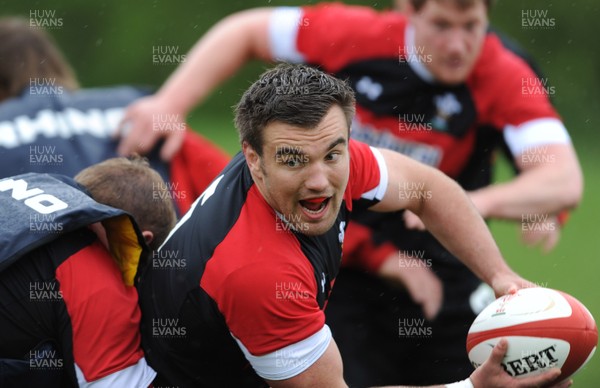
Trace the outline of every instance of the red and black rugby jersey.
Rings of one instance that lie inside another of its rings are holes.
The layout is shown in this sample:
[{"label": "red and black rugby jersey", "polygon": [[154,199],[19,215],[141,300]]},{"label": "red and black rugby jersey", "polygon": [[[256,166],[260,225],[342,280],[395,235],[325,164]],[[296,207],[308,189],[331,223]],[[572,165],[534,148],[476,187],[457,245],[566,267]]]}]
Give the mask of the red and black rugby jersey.
[{"label": "red and black rugby jersey", "polygon": [[239,153],[221,174],[198,199],[176,227],[157,254],[162,260],[144,271],[139,282],[140,298],[143,315],[142,333],[144,350],[151,365],[172,384],[220,385],[249,385],[262,383],[247,362],[234,337],[253,355],[264,355],[305,339],[323,328],[325,320],[323,309],[340,266],[343,239],[353,201],[361,200],[371,204],[382,198],[387,186],[387,170],[380,154],[365,144],[350,140],[350,178],[339,213],[333,227],[323,235],[309,237],[279,223],[276,213],[266,202],[254,184],[243,155]]}]

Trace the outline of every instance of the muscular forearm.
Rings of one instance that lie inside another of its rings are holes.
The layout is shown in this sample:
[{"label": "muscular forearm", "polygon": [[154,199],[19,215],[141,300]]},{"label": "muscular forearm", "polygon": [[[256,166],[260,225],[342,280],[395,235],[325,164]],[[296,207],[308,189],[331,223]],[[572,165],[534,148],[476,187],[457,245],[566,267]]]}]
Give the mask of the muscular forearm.
[{"label": "muscular forearm", "polygon": [[581,198],[583,182],[581,171],[574,152],[570,145],[550,145],[544,148],[544,153],[530,155],[525,154],[516,160],[522,172],[513,179],[507,182],[492,185],[470,193],[471,199],[484,217],[517,220],[521,221],[524,217],[529,219],[532,214],[541,215],[554,214],[577,205]]},{"label": "muscular forearm", "polygon": [[427,185],[431,194],[431,199],[423,202],[421,207],[413,210],[423,221],[430,232],[452,253],[471,269],[482,280],[491,285],[495,275],[512,272],[504,261],[494,240],[485,223],[462,189],[451,179],[444,177],[429,180]]},{"label": "muscular forearm", "polygon": [[185,131],[156,129],[155,116],[165,117],[179,128],[185,128],[185,120],[190,110],[205,99],[214,89],[235,72],[250,58],[267,58],[269,54],[268,22],[271,11],[267,9],[256,9],[238,13],[226,18],[213,27],[195,46],[186,56],[186,60],[165,83],[156,94],[139,99],[128,107],[119,125],[118,134],[127,134],[120,140],[117,151],[120,155],[129,155],[134,152],[144,154],[153,149],[159,139],[166,138],[165,143],[161,146],[160,155],[163,160],[170,161],[180,149],[184,141]]},{"label": "muscular forearm", "polygon": [[268,39],[268,19],[271,12],[267,9],[254,9],[235,14],[224,19],[209,30],[192,49],[186,56],[186,60],[170,77],[157,93],[156,97],[162,100],[165,106],[170,106],[172,110],[186,114],[197,104],[202,102],[212,91],[216,87],[233,74],[250,59],[258,58],[267,60],[269,56]]},{"label": "muscular forearm", "polygon": [[392,151],[380,149],[388,167],[389,181],[388,188],[383,200],[371,209],[378,211],[392,211],[406,208],[418,215],[432,234],[452,253],[467,265],[476,275],[496,289],[492,283],[496,276],[502,277],[513,273],[503,259],[483,219],[462,188],[455,182],[440,172]]}]

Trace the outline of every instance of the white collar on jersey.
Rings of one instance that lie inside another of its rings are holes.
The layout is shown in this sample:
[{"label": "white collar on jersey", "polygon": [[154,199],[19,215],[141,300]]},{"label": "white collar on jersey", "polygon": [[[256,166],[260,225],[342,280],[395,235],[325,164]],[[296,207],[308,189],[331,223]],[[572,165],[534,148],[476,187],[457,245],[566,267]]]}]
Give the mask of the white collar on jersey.
[{"label": "white collar on jersey", "polygon": [[408,54],[407,60],[408,64],[411,68],[420,78],[426,82],[431,84],[435,83],[435,78],[422,62],[419,59],[417,55],[418,51],[415,46],[415,31],[413,26],[409,23],[407,23],[405,31],[405,43],[406,51]]}]

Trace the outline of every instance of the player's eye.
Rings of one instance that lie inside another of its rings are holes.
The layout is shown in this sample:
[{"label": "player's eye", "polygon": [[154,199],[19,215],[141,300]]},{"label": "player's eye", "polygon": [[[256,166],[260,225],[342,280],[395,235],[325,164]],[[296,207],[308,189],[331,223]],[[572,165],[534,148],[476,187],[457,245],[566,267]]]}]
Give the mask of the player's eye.
[{"label": "player's eye", "polygon": [[298,168],[306,164],[307,160],[307,156],[303,154],[284,154],[286,155],[281,155],[280,159],[280,163],[284,165],[289,168]]},{"label": "player's eye", "polygon": [[433,23],[435,27],[438,31],[445,31],[449,29],[451,24],[445,21],[437,21]]},{"label": "player's eye", "polygon": [[477,23],[473,22],[466,23],[464,27],[467,32],[472,32],[474,31],[476,26],[477,26]]},{"label": "player's eye", "polygon": [[284,166],[288,168],[298,168],[302,166],[308,162],[308,158],[306,154],[290,153],[280,154],[276,156],[276,162],[280,165]]},{"label": "player's eye", "polygon": [[288,159],[285,164],[286,166],[292,168],[296,168],[300,166],[301,164],[300,159],[299,161],[297,157],[292,157]]},{"label": "player's eye", "polygon": [[339,152],[330,152],[332,153],[328,153],[325,158],[326,161],[337,161],[341,157],[341,153]]}]

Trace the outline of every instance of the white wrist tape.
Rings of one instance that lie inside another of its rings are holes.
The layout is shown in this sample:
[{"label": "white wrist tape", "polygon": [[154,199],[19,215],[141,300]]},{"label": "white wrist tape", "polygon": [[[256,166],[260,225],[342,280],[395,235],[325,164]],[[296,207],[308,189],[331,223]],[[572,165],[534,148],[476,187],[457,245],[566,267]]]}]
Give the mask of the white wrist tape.
[{"label": "white wrist tape", "polygon": [[446,388],[474,388],[474,387],[469,377],[468,379],[459,382],[448,384],[446,384]]}]

